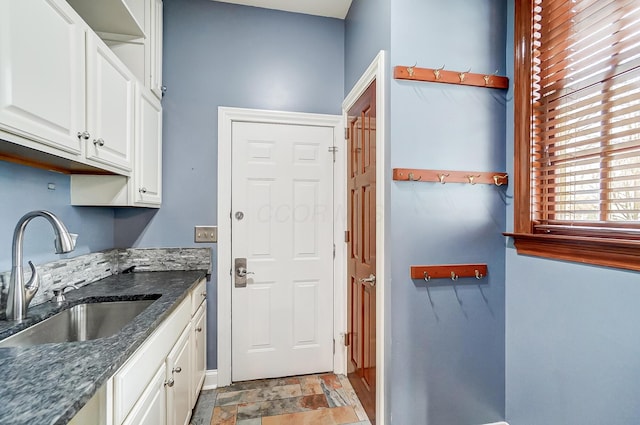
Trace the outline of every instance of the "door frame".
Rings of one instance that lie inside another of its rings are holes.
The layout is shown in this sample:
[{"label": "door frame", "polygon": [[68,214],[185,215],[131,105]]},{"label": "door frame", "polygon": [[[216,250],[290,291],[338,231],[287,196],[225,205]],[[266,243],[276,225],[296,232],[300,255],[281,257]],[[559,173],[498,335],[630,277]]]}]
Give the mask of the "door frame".
[{"label": "door frame", "polygon": [[[274,123],[289,125],[299,125],[329,127],[334,129],[333,146],[344,146],[344,124],[342,115],[332,115],[236,108],[228,107],[218,107],[218,202],[217,215],[218,235],[217,258],[217,386],[226,386],[231,384],[232,358],[232,313],[231,309],[232,291],[231,209],[232,171],[232,122]],[[346,253],[344,244],[339,242],[343,240],[346,221],[346,182],[344,149],[339,148],[335,155],[334,174],[334,219],[333,234],[336,251],[333,276],[334,285],[333,292],[333,334],[335,347],[333,363],[335,373],[346,373],[346,351],[337,348],[346,327],[346,280]]]},{"label": "door frame", "polygon": [[[385,296],[387,284],[391,282],[390,275],[390,266],[387,254],[386,235],[387,221],[390,217],[386,201],[390,186],[388,175],[389,165],[387,127],[388,122],[387,111],[387,75],[388,69],[386,52],[381,50],[345,98],[342,105],[344,123],[348,122],[347,113],[374,80],[376,80],[376,208],[377,212],[376,227],[376,424],[385,425],[386,406],[385,401],[385,383],[387,379],[387,372],[385,350],[385,344],[390,344],[386,339],[386,310],[388,301]],[[344,296],[346,300],[346,269],[341,280],[345,281],[344,288]],[[343,345],[345,363],[343,367],[346,371],[347,347]],[[345,198],[342,202],[347,202],[345,189]],[[344,178],[346,187],[346,169]],[[347,254],[345,251],[344,255],[345,263]]]}]

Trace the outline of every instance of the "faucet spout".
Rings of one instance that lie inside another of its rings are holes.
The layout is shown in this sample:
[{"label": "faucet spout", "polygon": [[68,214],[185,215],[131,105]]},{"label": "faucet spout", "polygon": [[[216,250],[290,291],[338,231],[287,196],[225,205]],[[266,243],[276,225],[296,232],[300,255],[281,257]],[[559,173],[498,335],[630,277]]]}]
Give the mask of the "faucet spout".
[{"label": "faucet spout", "polygon": [[26,318],[28,306],[39,287],[39,277],[35,267],[30,261],[29,263],[32,273],[30,280],[25,284],[22,264],[23,260],[23,245],[24,233],[27,225],[33,218],[40,217],[47,219],[52,226],[56,236],[55,243],[55,252],[58,254],[70,252],[75,248],[75,237],[67,229],[60,219],[50,212],[42,210],[37,210],[25,214],[18,222],[15,228],[13,236],[12,255],[12,266],[6,312],[7,320],[15,320],[19,321]]}]

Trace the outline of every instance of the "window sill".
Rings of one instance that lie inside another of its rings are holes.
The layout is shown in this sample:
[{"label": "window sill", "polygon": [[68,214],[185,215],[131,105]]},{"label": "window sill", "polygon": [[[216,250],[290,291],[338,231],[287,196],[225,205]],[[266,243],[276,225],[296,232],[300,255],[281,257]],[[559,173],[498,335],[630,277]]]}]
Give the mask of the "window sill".
[{"label": "window sill", "polygon": [[580,263],[640,271],[640,241],[631,241],[616,239],[559,235],[526,234],[520,233],[502,233],[506,236],[512,237],[518,254],[570,261]]}]

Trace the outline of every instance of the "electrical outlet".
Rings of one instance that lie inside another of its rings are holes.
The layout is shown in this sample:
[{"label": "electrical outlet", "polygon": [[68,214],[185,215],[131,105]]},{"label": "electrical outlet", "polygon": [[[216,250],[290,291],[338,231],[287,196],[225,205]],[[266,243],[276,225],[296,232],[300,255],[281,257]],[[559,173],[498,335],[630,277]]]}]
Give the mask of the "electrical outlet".
[{"label": "electrical outlet", "polygon": [[217,243],[217,226],[195,226],[195,232],[194,241],[197,243]]}]

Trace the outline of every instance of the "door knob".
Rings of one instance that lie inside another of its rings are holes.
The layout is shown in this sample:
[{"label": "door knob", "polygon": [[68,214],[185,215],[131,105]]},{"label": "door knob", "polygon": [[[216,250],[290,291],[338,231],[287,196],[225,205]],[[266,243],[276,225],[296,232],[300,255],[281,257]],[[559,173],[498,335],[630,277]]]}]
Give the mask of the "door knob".
[{"label": "door knob", "polygon": [[371,275],[367,278],[361,278],[358,280],[362,283],[369,283],[370,287],[374,287],[376,283],[376,276],[373,274],[369,274]]}]

